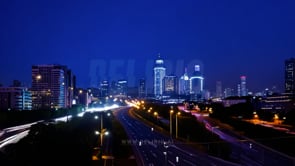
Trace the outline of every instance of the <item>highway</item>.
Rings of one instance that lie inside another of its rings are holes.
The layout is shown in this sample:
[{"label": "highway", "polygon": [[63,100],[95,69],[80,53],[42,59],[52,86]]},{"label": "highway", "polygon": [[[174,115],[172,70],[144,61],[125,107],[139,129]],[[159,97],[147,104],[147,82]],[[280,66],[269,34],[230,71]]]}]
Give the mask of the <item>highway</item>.
[{"label": "highway", "polygon": [[46,122],[43,120],[38,121],[22,125],[21,125],[10,127],[0,130],[0,150],[3,150],[5,147],[7,145],[18,142],[21,139],[28,135],[31,126],[35,124],[43,122],[44,123],[55,123],[61,121],[66,121],[70,119],[72,117],[70,116],[64,116],[66,117],[55,118],[57,119],[52,119],[51,122]]},{"label": "highway", "polygon": [[228,165],[226,166],[235,165],[239,165],[234,163],[233,163],[216,158],[209,156],[206,154],[199,152],[194,149],[190,148],[188,144],[176,142],[169,137],[157,131],[146,125],[140,121],[131,116],[128,112],[128,108],[123,109],[119,109],[114,115],[121,123],[125,129],[129,138],[128,140],[122,140],[122,143],[132,146],[134,150],[138,165],[152,166],[181,165],[189,165],[193,166],[198,165],[213,165],[211,166],[220,165]]},{"label": "highway", "polygon": [[[222,139],[230,143],[232,150],[232,158],[238,161],[243,165],[259,166],[270,165],[274,165],[295,166],[295,158],[282,153],[268,147],[257,142],[256,141],[236,133],[226,127],[222,123],[218,123],[211,118],[207,116],[203,116],[200,114],[194,114],[198,121],[204,123],[207,129],[213,133],[217,135]],[[292,146],[294,145],[289,145]]]}]

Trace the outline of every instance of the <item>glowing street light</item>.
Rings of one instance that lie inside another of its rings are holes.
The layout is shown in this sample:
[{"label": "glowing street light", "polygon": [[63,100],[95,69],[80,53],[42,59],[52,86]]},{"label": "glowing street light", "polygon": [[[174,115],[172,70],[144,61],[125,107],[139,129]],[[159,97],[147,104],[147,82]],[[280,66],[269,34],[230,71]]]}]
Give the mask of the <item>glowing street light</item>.
[{"label": "glowing street light", "polygon": [[176,115],[176,140],[178,137],[178,116],[180,116],[181,112],[178,112]]},{"label": "glowing street light", "polygon": [[155,112],[153,113],[157,120],[158,120],[158,112]]}]

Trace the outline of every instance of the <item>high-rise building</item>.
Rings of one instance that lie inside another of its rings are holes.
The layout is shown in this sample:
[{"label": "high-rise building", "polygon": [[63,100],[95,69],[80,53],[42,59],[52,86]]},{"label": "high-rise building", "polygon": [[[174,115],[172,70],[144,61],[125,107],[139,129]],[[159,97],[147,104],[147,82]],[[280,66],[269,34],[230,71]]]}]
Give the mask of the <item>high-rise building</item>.
[{"label": "high-rise building", "polygon": [[160,55],[159,55],[155,62],[154,69],[153,68],[154,72],[154,94],[156,98],[161,98],[161,97],[163,94],[163,79],[166,74],[166,68],[164,67],[164,63],[163,59],[161,59]]},{"label": "high-rise building", "polygon": [[117,94],[122,95],[127,95],[128,85],[127,84],[127,80],[118,80],[117,85]]},{"label": "high-rise building", "polygon": [[216,84],[216,97],[221,98],[222,98],[223,94],[222,96],[222,82],[221,81],[217,81]]},{"label": "high-rise building", "polygon": [[100,85],[100,89],[101,93],[100,97],[105,97],[109,95],[109,91],[110,87],[109,82],[106,80],[105,80],[101,82]]},{"label": "high-rise building", "polygon": [[199,65],[195,65],[195,69],[192,76],[190,78],[190,92],[194,99],[198,99],[202,98],[203,86],[203,81],[204,79],[200,71],[200,67]]},{"label": "high-rise building", "polygon": [[224,93],[224,97],[226,98],[231,96],[235,96],[234,93],[234,89],[230,88],[225,88]]},{"label": "high-rise building", "polygon": [[31,92],[27,89],[29,88],[21,87],[0,87],[0,110],[31,110],[32,108],[32,99]]},{"label": "high-rise building", "polygon": [[295,58],[292,58],[285,60],[285,92],[288,93],[293,93],[294,95],[295,91]]},{"label": "high-rise building", "polygon": [[187,68],[185,68],[185,70],[184,74],[180,77],[179,82],[179,89],[178,87],[179,91],[179,94],[182,95],[188,95],[190,92],[190,82],[189,77],[187,73]]},{"label": "high-rise building", "polygon": [[178,83],[177,79],[178,80],[176,76],[170,75],[169,76],[165,76],[163,79],[163,88],[164,86],[163,94],[166,95],[176,95],[178,91]]},{"label": "high-rise building", "polygon": [[241,89],[240,94],[241,92],[241,96],[247,96],[246,80],[246,76],[242,76],[240,77],[241,81],[241,85],[240,83],[241,88],[239,89]]},{"label": "high-rise building", "polygon": [[241,96],[241,84],[238,84],[237,87],[237,94],[235,95],[240,96]]},{"label": "high-rise building", "polygon": [[141,78],[139,81],[138,93],[140,98],[142,98],[146,97],[146,83],[144,78]]},{"label": "high-rise building", "polygon": [[32,89],[31,87],[32,94],[32,104],[33,109],[55,109],[71,107],[73,98],[74,91],[75,81],[74,77],[72,73],[66,66],[60,65],[32,65]]}]

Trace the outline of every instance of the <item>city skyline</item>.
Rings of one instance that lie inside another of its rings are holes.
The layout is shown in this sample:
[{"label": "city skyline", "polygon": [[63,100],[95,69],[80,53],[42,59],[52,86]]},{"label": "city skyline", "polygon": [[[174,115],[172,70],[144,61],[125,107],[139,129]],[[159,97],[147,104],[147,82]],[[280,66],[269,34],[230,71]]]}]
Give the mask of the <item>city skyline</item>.
[{"label": "city skyline", "polygon": [[31,83],[30,74],[32,65],[41,64],[57,64],[66,65],[71,68],[77,77],[77,87],[89,88],[95,84],[99,86],[99,81],[105,79],[114,80],[127,79],[130,84],[138,85],[139,78],[146,78],[146,86],[152,87],[152,67],[158,53],[163,57],[167,66],[167,75],[173,73],[179,77],[184,73],[185,64],[201,64],[204,77],[204,89],[215,92],[216,81],[221,81],[223,89],[228,88],[235,88],[240,81],[240,76],[245,75],[247,79],[247,87],[250,91],[257,92],[275,85],[279,91],[284,91],[284,60],[294,57],[295,53],[293,46],[295,35],[293,31],[295,24],[294,18],[295,12],[292,8],[295,2],[254,1],[240,2],[196,2],[192,1],[178,2],[165,2],[151,1],[134,3],[130,1],[123,2],[98,2],[92,1],[82,2],[58,1],[42,2],[28,1],[24,2],[7,1],[1,2],[0,19],[2,23],[0,30],[0,53],[1,57],[0,68],[0,83],[8,87],[13,80],[19,80],[29,87]]}]

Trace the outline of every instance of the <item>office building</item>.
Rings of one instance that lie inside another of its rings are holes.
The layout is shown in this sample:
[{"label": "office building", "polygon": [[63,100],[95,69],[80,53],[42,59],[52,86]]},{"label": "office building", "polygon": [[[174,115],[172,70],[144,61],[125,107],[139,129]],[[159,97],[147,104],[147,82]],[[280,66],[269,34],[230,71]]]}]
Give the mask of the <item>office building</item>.
[{"label": "office building", "polygon": [[191,94],[193,99],[196,100],[200,99],[202,98],[203,86],[203,81],[204,79],[200,71],[200,67],[199,65],[195,65],[195,69],[192,76],[190,78],[190,94]]},{"label": "office building", "polygon": [[221,81],[217,81],[216,84],[216,97],[221,98],[222,98],[223,94],[222,96],[222,82]]},{"label": "office building", "polygon": [[0,109],[1,111],[18,110],[32,110],[32,99],[31,92],[27,89],[29,88],[21,87],[0,87]]},{"label": "office building", "polygon": [[100,97],[105,97],[109,95],[110,87],[109,82],[107,80],[103,80],[100,84]]},{"label": "office building", "polygon": [[226,98],[231,96],[235,96],[234,91],[234,89],[230,88],[225,88],[224,93],[224,97]]},{"label": "office building", "polygon": [[170,75],[169,76],[165,76],[163,79],[163,94],[166,95],[176,95],[178,91],[178,80],[176,76]]},{"label": "office building", "polygon": [[161,98],[163,94],[163,78],[165,77],[166,73],[166,68],[164,67],[164,63],[163,58],[162,60],[159,54],[158,59],[155,60],[154,71],[154,96],[157,98]]},{"label": "office building", "polygon": [[138,93],[140,98],[145,98],[146,96],[146,82],[144,78],[141,78],[139,81]]},{"label": "office building", "polygon": [[246,82],[246,76],[241,76],[240,78],[241,82],[240,87],[240,96],[247,96],[248,92],[247,93]]},{"label": "office building", "polygon": [[190,82],[189,77],[187,72],[187,68],[185,68],[185,70],[184,74],[180,77],[179,82],[179,89],[178,87],[179,93],[178,91],[179,95],[188,95],[190,92]]},{"label": "office building", "polygon": [[291,58],[287,60],[285,60],[285,91],[286,93],[290,93],[294,94],[295,92],[295,58]]},{"label": "office building", "polygon": [[52,109],[67,108],[72,106],[75,84],[75,79],[72,72],[66,66],[60,65],[32,65],[32,89],[31,87],[32,94],[32,109]]},{"label": "office building", "polygon": [[117,85],[117,94],[120,95],[127,95],[128,88],[127,81],[128,80],[118,80]]}]

